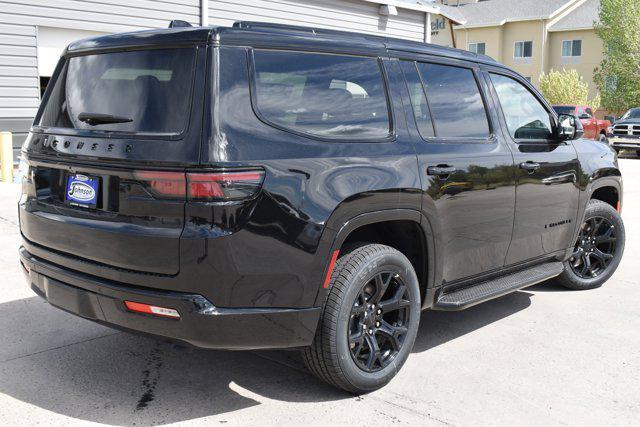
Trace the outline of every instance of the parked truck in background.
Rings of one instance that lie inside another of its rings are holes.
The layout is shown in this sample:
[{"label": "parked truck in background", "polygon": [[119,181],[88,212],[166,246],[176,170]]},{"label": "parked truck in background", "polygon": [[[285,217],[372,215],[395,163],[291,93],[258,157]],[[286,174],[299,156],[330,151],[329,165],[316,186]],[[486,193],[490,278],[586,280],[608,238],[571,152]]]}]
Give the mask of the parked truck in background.
[{"label": "parked truck in background", "polygon": [[640,156],[640,108],[631,108],[612,125],[611,125],[607,133],[608,141],[614,149],[618,152],[623,149],[630,150],[635,150],[637,155]]},{"label": "parked truck in background", "polygon": [[598,120],[595,116],[591,107],[582,105],[556,105],[552,108],[559,114],[570,114],[578,117],[582,123],[584,128],[584,138],[596,140],[603,142],[607,142],[607,129],[613,124],[607,120]]}]

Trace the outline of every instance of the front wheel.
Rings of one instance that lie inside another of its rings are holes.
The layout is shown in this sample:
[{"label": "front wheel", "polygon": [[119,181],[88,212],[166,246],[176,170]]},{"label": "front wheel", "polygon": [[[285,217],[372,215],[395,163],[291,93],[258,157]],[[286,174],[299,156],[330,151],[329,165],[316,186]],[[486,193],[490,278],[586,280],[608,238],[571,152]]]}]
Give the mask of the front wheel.
[{"label": "front wheel", "polygon": [[315,376],[334,386],[356,394],[371,392],[386,385],[398,372],[410,354],[417,333],[420,317],[420,291],[417,277],[409,260],[396,249],[381,244],[364,244],[345,254],[338,260],[331,278],[329,293],[312,346],[304,350],[303,357],[308,368]]},{"label": "front wheel", "polygon": [[623,222],[619,214],[613,207],[606,203],[598,200],[591,200],[586,209],[584,221],[582,225],[571,257],[565,264],[563,273],[558,277],[560,284],[567,288],[580,290],[597,288],[607,281],[616,270],[621,260],[624,251],[625,241],[625,231]]}]

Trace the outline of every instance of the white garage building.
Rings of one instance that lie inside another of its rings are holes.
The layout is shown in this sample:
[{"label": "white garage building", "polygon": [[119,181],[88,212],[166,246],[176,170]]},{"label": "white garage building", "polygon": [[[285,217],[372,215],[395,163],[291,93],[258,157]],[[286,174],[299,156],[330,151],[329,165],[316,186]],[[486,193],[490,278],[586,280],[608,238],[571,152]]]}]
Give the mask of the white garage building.
[{"label": "white garage building", "polygon": [[[432,23],[447,18],[461,23],[460,16],[455,8],[410,0],[177,0],[0,0],[0,131],[14,132],[14,153],[17,153],[36,113],[42,91],[53,71],[59,56],[66,45],[77,39],[111,33],[166,27],[172,19],[185,20],[193,25],[230,25],[237,20],[265,21],[370,33],[428,42],[432,35]],[[447,35],[433,27],[434,43],[451,44]]]}]

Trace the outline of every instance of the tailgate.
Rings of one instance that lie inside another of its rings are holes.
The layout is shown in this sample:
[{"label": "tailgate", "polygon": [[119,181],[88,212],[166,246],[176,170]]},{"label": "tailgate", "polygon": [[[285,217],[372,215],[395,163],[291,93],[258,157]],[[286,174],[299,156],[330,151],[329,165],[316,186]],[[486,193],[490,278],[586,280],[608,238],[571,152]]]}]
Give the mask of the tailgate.
[{"label": "tailgate", "polygon": [[[184,224],[184,201],[156,199],[144,182],[136,179],[134,171],[106,169],[31,161],[28,174],[23,183],[23,194],[20,204],[20,225],[24,237],[33,243],[80,258],[115,267],[142,272],[165,274],[176,274],[179,270],[179,253],[180,237]],[[95,206],[87,207],[73,201],[69,196],[69,178],[79,175],[97,180],[97,197]]]}]

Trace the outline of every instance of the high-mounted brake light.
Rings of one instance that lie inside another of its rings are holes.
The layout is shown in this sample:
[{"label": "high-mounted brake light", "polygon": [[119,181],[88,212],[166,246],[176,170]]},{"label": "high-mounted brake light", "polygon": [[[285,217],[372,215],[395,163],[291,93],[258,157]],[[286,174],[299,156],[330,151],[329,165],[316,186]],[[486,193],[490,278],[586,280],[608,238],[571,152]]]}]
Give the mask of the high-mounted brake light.
[{"label": "high-mounted brake light", "polygon": [[175,198],[199,201],[213,201],[238,200],[251,197],[259,191],[264,179],[264,170],[241,170],[237,171],[227,170],[216,172],[186,172],[138,171],[134,173],[135,179],[144,182],[154,196],[162,198]]},{"label": "high-mounted brake light", "polygon": [[173,318],[178,319],[180,318],[178,311],[174,309],[157,306],[135,302],[129,301],[124,301],[125,305],[128,310],[140,313],[149,314],[160,316]]},{"label": "high-mounted brake light", "polygon": [[248,171],[230,171],[207,173],[187,173],[187,197],[191,200],[236,200],[250,197],[256,194],[262,184],[264,177],[264,171],[260,170],[254,170]]}]

